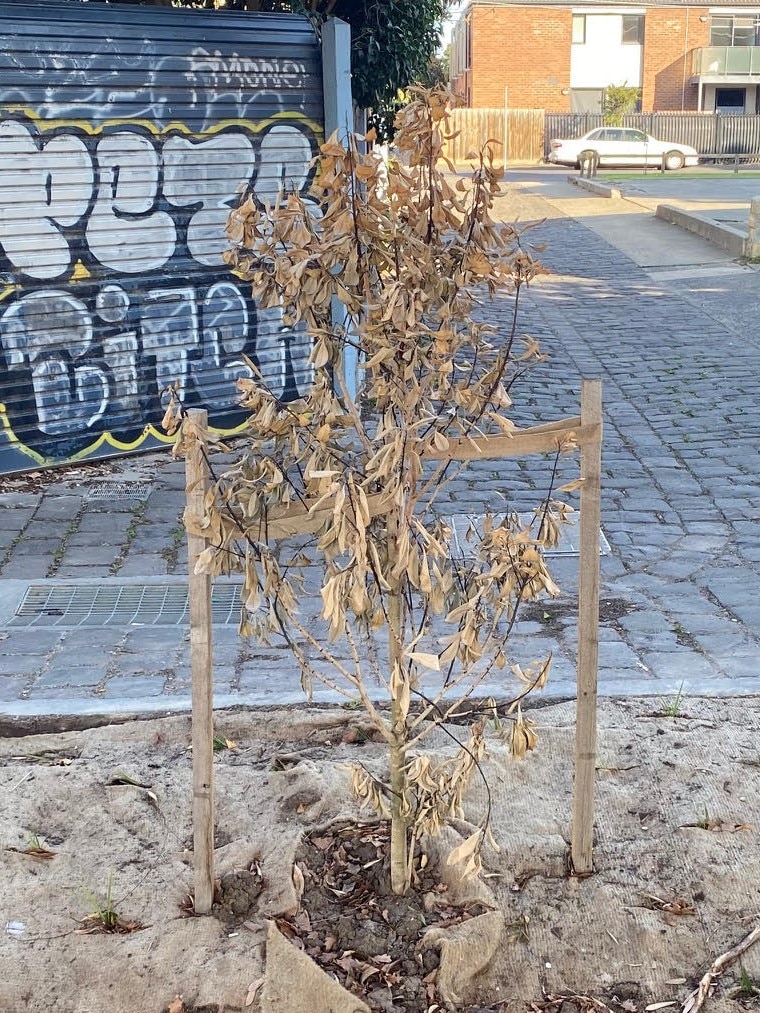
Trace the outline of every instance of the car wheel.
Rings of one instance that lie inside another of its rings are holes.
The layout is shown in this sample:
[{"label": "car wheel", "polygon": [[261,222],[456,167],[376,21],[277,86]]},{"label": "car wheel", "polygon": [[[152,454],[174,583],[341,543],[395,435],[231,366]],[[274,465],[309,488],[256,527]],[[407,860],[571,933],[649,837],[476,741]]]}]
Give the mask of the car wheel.
[{"label": "car wheel", "polygon": [[664,162],[666,170],[679,170],[685,166],[685,157],[680,151],[673,150],[666,153],[664,157]]}]

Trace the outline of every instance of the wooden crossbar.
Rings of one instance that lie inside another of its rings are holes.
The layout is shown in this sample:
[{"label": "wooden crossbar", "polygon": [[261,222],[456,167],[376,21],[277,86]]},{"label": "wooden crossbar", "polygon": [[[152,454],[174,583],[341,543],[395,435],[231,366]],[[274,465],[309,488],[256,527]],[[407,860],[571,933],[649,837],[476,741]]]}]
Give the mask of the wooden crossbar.
[{"label": "wooden crossbar", "polygon": [[[259,526],[260,540],[288,538],[297,535],[317,532],[334,511],[334,507],[329,503],[318,506],[299,501],[283,507],[274,507],[268,513],[266,521],[262,520]],[[375,494],[367,497],[369,512],[371,517],[387,514],[393,505],[392,497],[385,494]]]},{"label": "wooden crossbar", "polygon": [[[580,417],[572,417],[518,431],[513,435],[485,436],[450,440],[448,448],[442,451],[431,449],[424,455],[424,460],[445,460],[462,461],[489,460],[522,456],[543,452],[556,452],[562,442],[572,437],[578,448],[600,442],[601,426],[596,423],[582,424]],[[259,533],[261,540],[279,539],[317,532],[334,511],[331,504],[317,505],[299,501],[284,506],[271,508],[265,521],[260,524]],[[367,497],[371,517],[387,514],[393,505],[392,498],[382,493]]]},{"label": "wooden crossbar", "polygon": [[506,435],[466,438],[461,438],[449,441],[449,447],[445,450],[431,450],[425,454],[425,459],[468,461],[496,459],[521,456],[543,452],[556,452],[563,440],[573,438],[579,448],[600,441],[600,428],[596,424],[582,425],[572,419],[570,422],[560,422],[516,432],[514,435]]}]

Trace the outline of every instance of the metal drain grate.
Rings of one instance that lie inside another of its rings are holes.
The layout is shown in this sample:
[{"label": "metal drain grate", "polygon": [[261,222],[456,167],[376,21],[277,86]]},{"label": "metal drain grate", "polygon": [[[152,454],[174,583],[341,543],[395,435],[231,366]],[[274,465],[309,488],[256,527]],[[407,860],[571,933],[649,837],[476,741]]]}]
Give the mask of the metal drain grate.
[{"label": "metal drain grate", "polygon": [[[37,627],[83,627],[176,626],[189,623],[188,587],[183,584],[124,584],[108,581],[96,584],[56,583],[40,583],[30,585],[10,622],[12,626]],[[238,623],[240,609],[239,584],[220,584],[213,585],[212,598],[213,623],[220,625]]]},{"label": "metal drain grate", "polygon": [[[456,514],[449,518],[452,528],[452,548],[466,556],[473,556],[475,552],[476,540],[468,541],[467,536],[468,529],[473,528],[477,531],[482,531],[485,515]],[[543,550],[546,557],[568,556],[579,556],[579,534],[578,525],[579,513],[570,515],[570,520],[562,529],[559,545],[554,549]],[[612,552],[609,543],[603,532],[600,529],[600,555],[608,555]]]},{"label": "metal drain grate", "polygon": [[147,499],[154,487],[152,482],[110,482],[106,481],[90,488],[87,496],[87,500],[106,500],[117,499],[139,501]]}]

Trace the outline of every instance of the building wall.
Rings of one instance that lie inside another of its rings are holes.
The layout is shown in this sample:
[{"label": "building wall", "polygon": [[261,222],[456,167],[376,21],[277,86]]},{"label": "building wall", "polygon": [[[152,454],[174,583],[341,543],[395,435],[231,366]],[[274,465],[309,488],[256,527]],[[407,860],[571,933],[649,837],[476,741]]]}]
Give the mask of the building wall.
[{"label": "building wall", "polygon": [[[758,109],[758,91],[760,91],[760,86],[749,84],[745,85],[743,84],[737,85],[727,84],[725,87],[731,88],[738,87],[745,89],[745,104],[743,109],[737,109],[736,112],[742,112],[746,114],[754,114]],[[707,84],[703,86],[702,110],[708,112],[714,112],[716,109],[717,90],[723,86],[714,84]],[[695,91],[697,86],[693,86]]]},{"label": "building wall", "polygon": [[569,107],[571,39],[571,9],[474,6],[471,10],[471,48],[472,58],[469,102],[471,106],[498,108],[505,104],[505,86],[507,104],[512,108],[542,108],[561,110]]},{"label": "building wall", "polygon": [[610,85],[640,86],[642,69],[642,45],[622,43],[622,14],[595,14],[590,12],[585,14],[586,28],[586,41],[582,44],[573,44],[571,48],[571,75],[570,84],[572,88],[604,88]]},{"label": "building wall", "polygon": [[452,33],[451,44],[450,69],[450,86],[452,91],[464,105],[470,105],[469,87],[470,39],[470,18],[461,17],[455,26]]},{"label": "building wall", "polygon": [[[587,45],[572,45],[572,7],[494,6],[474,4],[466,15],[470,22],[469,68],[462,68],[452,83],[461,100],[472,107],[502,108],[506,103],[512,108],[540,108],[560,112],[570,110],[570,89],[602,88],[610,84],[641,84],[642,90],[642,111],[697,110],[697,86],[690,84],[693,50],[709,45],[709,6],[645,8],[644,47],[620,44],[620,15],[599,13],[587,8]],[[747,111],[754,110],[754,90],[748,87]],[[714,94],[702,103],[706,111],[714,107]]]},{"label": "building wall", "polygon": [[647,10],[645,22],[643,79],[642,84],[642,109],[646,111],[673,110],[697,110],[697,86],[690,85],[692,50],[709,45],[709,7],[690,7],[685,9],[671,8],[651,8]]}]

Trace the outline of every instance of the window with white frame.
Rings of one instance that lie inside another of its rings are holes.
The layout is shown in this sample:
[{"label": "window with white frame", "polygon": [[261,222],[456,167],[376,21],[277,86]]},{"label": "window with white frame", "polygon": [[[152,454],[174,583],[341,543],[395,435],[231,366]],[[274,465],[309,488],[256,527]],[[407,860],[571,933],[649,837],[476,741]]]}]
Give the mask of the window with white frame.
[{"label": "window with white frame", "polygon": [[760,46],[760,13],[743,15],[733,14],[713,14],[710,19],[710,45],[715,47],[720,46],[734,47],[739,46]]},{"label": "window with white frame", "polygon": [[586,14],[572,14],[572,44],[585,44],[586,40]]}]

